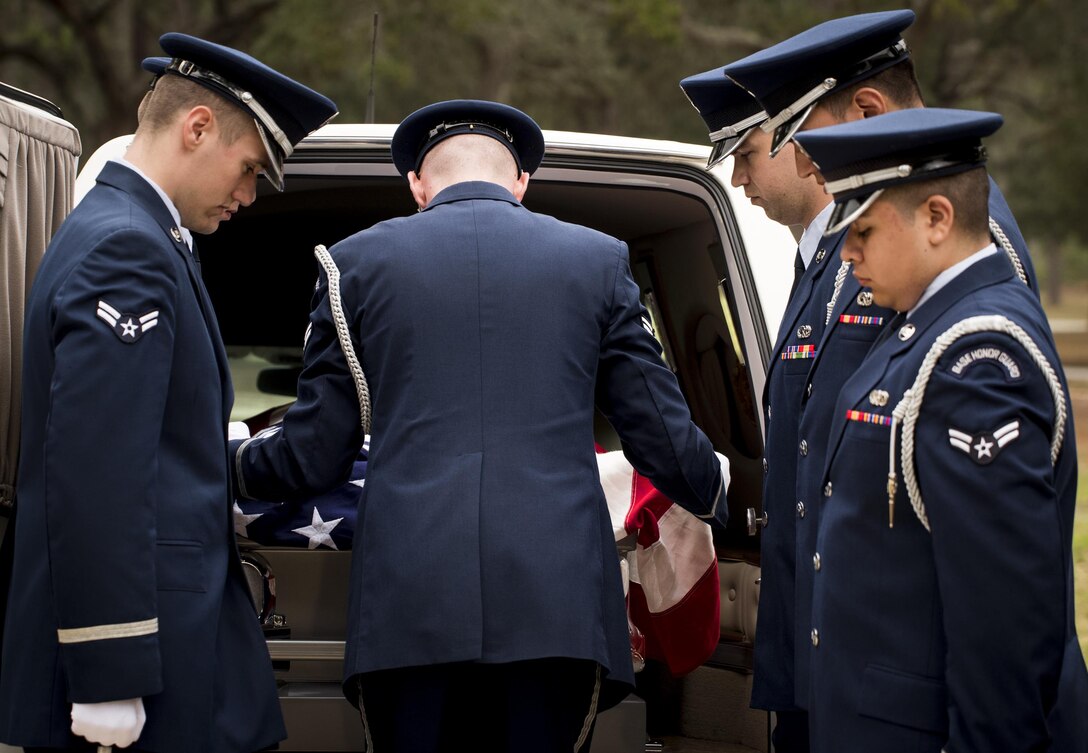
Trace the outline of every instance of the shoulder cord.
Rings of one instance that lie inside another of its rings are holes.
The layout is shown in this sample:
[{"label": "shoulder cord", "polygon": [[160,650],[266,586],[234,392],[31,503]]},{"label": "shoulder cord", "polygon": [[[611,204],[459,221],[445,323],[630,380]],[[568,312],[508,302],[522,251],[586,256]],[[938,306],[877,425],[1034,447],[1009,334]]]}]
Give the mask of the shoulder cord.
[{"label": "shoulder cord", "polygon": [[849,272],[851,266],[850,262],[843,261],[839,269],[836,274],[834,285],[834,291],[831,299],[826,305],[826,311],[825,326],[827,326],[830,322],[835,305],[840,294],[846,277]]},{"label": "shoulder cord", "polygon": [[1007,255],[1014,268],[1015,272],[1022,283],[1028,284],[1028,282],[1024,268],[1019,256],[1003,230],[996,220],[991,216],[989,219],[989,229],[991,234]]},{"label": "shoulder cord", "polygon": [[892,417],[888,481],[889,527],[893,524],[896,483],[896,424],[902,421],[902,457],[903,481],[914,512],[926,530],[930,528],[917,479],[914,461],[915,429],[928,381],[937,361],[954,342],[965,335],[987,331],[1007,334],[1020,343],[1030,355],[1046,379],[1055,404],[1055,420],[1050,452],[1052,465],[1056,463],[1063,443],[1067,414],[1065,395],[1057,375],[1039,348],[1021,327],[1005,317],[996,314],[968,318],[958,323],[939,336],[930,348],[912,385],[895,408]]},{"label": "shoulder cord", "polygon": [[359,403],[361,424],[364,434],[370,434],[371,424],[371,400],[367,380],[356,354],[351,340],[346,318],[343,311],[340,289],[340,272],[331,256],[324,245],[317,245],[314,250],[314,254],[328,276],[330,307],[339,342],[347,361],[356,390]]}]

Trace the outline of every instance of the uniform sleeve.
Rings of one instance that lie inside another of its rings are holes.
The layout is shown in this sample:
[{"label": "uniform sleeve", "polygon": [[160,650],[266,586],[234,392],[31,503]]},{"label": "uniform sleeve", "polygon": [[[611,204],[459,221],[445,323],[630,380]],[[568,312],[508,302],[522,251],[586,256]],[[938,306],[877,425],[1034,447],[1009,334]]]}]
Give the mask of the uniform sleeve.
[{"label": "uniform sleeve", "polygon": [[52,330],[55,364],[43,457],[49,567],[52,580],[61,656],[70,700],[83,703],[148,696],[162,691],[158,636],[155,556],[158,449],[174,351],[177,287],[171,263],[146,235],[118,232],[102,243],[69,275],[52,306]]},{"label": "uniform sleeve", "polygon": [[1055,403],[1041,372],[1023,348],[1010,336],[986,333],[960,339],[942,358],[929,381],[918,425],[916,463],[930,526],[947,649],[947,682],[949,694],[949,753],[1003,750],[1042,750],[1048,746],[1047,714],[1057,694],[1068,616],[1066,560],[1070,546],[1069,533],[1063,529],[1061,508],[1071,462],[1075,484],[1075,455],[1060,460],[1058,475],[1049,460]]},{"label": "uniform sleeve", "polygon": [[691,421],[690,412],[673,374],[663,361],[659,344],[653,335],[649,317],[639,298],[639,290],[630,273],[626,245],[618,242],[615,279],[608,319],[602,338],[596,393],[597,405],[619,435],[625,455],[634,467],[668,497],[699,517],[716,520],[724,527],[728,513],[720,464],[708,439]]},{"label": "uniform sleeve", "polygon": [[[360,423],[360,410],[356,389],[334,325],[326,275],[323,271],[314,299],[304,351],[304,365],[298,384],[298,399],[287,412],[280,428],[274,428],[242,443],[232,443],[235,465],[234,482],[241,497],[254,499],[299,500],[327,491],[346,482],[364,439]],[[351,330],[353,317],[350,305],[345,299],[343,307]],[[361,362],[363,354],[354,336],[352,346]]]}]

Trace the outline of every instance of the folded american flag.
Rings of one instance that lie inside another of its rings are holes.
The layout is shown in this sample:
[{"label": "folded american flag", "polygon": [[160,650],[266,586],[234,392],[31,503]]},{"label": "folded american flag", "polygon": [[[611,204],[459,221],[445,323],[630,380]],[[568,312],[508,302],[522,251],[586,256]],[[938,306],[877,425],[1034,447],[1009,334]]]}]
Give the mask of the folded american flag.
[{"label": "folded american flag", "polygon": [[234,525],[237,534],[262,545],[347,550],[351,548],[356,523],[359,498],[366,474],[367,449],[364,445],[355,461],[348,482],[324,494],[296,503],[249,500],[237,500],[234,505]]}]

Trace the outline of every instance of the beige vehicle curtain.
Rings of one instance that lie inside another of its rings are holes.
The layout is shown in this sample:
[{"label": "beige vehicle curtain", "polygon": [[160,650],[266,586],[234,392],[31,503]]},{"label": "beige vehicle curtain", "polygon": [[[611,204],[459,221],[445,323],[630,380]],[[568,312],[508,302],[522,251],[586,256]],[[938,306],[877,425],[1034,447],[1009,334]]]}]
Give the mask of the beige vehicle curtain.
[{"label": "beige vehicle curtain", "polygon": [[33,278],[50,239],[72,207],[74,186],[81,145],[78,133],[71,124],[40,109],[0,94],[0,508],[9,507],[13,499],[18,461],[21,407],[22,335],[25,305]]}]

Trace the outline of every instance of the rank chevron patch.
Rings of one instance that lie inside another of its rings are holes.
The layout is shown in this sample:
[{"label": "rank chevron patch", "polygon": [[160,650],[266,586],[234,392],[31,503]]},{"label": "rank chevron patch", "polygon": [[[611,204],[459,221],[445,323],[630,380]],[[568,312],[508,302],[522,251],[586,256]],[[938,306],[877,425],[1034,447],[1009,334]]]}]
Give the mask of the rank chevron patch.
[{"label": "rank chevron patch", "polygon": [[951,445],[965,453],[978,464],[987,465],[993,462],[1004,447],[1019,437],[1019,420],[1014,420],[989,433],[983,433],[976,436],[952,428],[948,429],[949,440]]},{"label": "rank chevron patch", "polygon": [[133,343],[140,339],[147,331],[158,325],[159,309],[152,310],[142,315],[123,313],[103,300],[98,300],[96,315],[109,325],[111,329],[123,343]]}]

